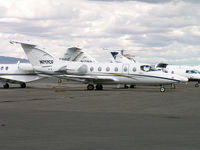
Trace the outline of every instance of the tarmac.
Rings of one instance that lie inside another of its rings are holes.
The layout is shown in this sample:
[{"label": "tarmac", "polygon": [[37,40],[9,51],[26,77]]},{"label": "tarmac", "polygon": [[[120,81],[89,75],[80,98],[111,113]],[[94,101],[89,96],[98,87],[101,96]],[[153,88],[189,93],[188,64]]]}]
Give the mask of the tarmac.
[{"label": "tarmac", "polygon": [[86,85],[82,84],[63,83],[61,84],[47,80],[42,80],[37,82],[29,83],[26,89],[22,89],[17,85],[10,85],[11,89],[6,89],[0,88],[0,150],[81,150],[200,150],[200,88],[194,87],[194,83],[184,84],[177,84],[175,89],[166,88],[166,92],[161,93],[159,87],[141,86],[137,86],[133,89],[116,88],[116,86],[105,86],[103,91],[86,91]]}]

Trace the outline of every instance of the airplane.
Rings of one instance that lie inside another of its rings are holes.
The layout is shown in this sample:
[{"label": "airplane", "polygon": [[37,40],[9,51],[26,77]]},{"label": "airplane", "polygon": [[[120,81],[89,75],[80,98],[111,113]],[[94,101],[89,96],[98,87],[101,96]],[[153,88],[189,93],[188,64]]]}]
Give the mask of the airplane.
[{"label": "airplane", "polygon": [[[136,61],[134,57],[135,57],[135,56],[128,54],[124,54],[124,51],[126,50],[114,50],[116,51],[111,51],[111,55],[113,56],[115,62],[120,63],[136,63]],[[119,51],[121,52],[118,52]]]},{"label": "airplane", "polygon": [[63,56],[59,58],[60,60],[69,61],[84,62],[97,62],[94,58],[90,56],[87,52],[77,47],[71,47],[69,48],[68,48],[66,52]]},{"label": "airplane", "polygon": [[21,88],[26,88],[26,83],[35,81],[43,78],[35,73],[31,64],[29,63],[22,63],[18,62],[17,64],[0,64],[0,81],[3,82],[3,88],[8,89],[9,87],[9,83],[14,84],[20,84]]},{"label": "airplane", "polygon": [[161,86],[160,91],[164,93],[165,89],[164,85],[180,82],[185,82],[189,80],[184,77],[178,75],[166,73],[165,72],[153,69],[151,66],[138,63],[132,64],[134,63],[110,63],[88,62],[83,62],[65,61],[57,59],[37,46],[36,44],[28,42],[12,41],[10,43],[16,43],[21,45],[24,51],[33,67],[34,71],[39,75],[48,75],[53,77],[57,77],[63,79],[68,79],[88,84],[87,89],[90,90],[94,90],[94,86],[96,83],[96,90],[103,90],[103,84],[133,84],[152,85],[156,85]]},{"label": "airplane", "polygon": [[156,68],[160,70],[163,70],[165,72],[171,72],[173,74],[177,74],[188,78],[189,81],[197,81],[197,84],[196,82],[195,87],[199,87],[200,81],[200,74],[198,70],[193,66],[177,65],[169,65],[165,63],[160,63],[156,65]]},{"label": "airplane", "polygon": [[[200,81],[200,67],[198,66],[191,66],[179,65],[181,66],[175,65],[169,65],[165,63],[160,63],[156,65],[155,64],[155,68],[159,70],[161,70],[165,72],[171,72],[173,74],[177,74],[182,76],[188,78],[188,81],[197,81],[199,82],[195,84],[195,87],[199,87]],[[127,58],[127,54],[125,55],[122,53],[120,53],[115,51],[110,53],[112,54],[112,55],[115,61],[115,62],[122,63],[133,63],[132,59],[129,59],[129,54]],[[173,84],[172,83],[171,88],[175,88],[175,85]],[[131,58],[133,58],[132,56]]]}]

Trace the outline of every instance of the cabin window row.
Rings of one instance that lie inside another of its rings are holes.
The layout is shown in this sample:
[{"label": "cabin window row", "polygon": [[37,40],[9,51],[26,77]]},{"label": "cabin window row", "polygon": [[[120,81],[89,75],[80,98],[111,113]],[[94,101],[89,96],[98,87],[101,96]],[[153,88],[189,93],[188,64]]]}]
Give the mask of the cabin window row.
[{"label": "cabin window row", "polygon": [[7,65],[6,67],[3,66],[0,67],[2,71],[3,70],[8,70],[9,69]]},{"label": "cabin window row", "polygon": [[[128,72],[128,67],[124,67],[123,70],[123,72]],[[102,71],[102,67],[98,67],[97,69],[100,73]],[[111,70],[110,67],[106,67],[105,70],[108,72]],[[115,67],[114,70],[116,72],[120,71],[119,70],[118,67]],[[90,71],[93,72],[94,71],[94,67],[90,67]],[[136,70],[136,67],[133,67],[132,70],[134,72],[136,72],[137,68]]]}]

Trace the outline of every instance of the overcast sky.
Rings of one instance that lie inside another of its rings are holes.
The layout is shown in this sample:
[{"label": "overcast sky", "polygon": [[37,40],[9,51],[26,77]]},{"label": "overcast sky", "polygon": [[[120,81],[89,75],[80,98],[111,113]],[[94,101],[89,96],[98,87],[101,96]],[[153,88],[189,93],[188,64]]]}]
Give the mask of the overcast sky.
[{"label": "overcast sky", "polygon": [[20,46],[9,44],[9,40],[15,39],[18,40],[29,40],[39,44],[41,46],[46,48],[49,52],[59,56],[70,46],[79,46],[85,50],[100,61],[108,60],[111,56],[108,51],[102,49],[128,49],[127,53],[134,54],[139,61],[149,63],[153,63],[164,62],[172,64],[200,64],[200,2],[196,0],[113,0],[0,0],[0,56],[10,56],[26,58],[25,54]]}]

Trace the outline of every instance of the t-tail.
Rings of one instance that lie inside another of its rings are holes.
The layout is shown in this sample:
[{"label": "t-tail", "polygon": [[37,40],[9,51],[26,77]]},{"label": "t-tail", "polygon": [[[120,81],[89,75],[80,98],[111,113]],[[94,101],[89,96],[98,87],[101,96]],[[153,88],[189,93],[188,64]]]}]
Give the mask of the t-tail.
[{"label": "t-tail", "polygon": [[43,67],[52,66],[54,64],[54,60],[55,61],[53,56],[39,48],[38,47],[37,45],[29,42],[24,42],[14,41],[10,41],[11,44],[17,43],[15,44],[21,44],[22,47],[28,58],[30,62],[33,66],[34,68]]}]

